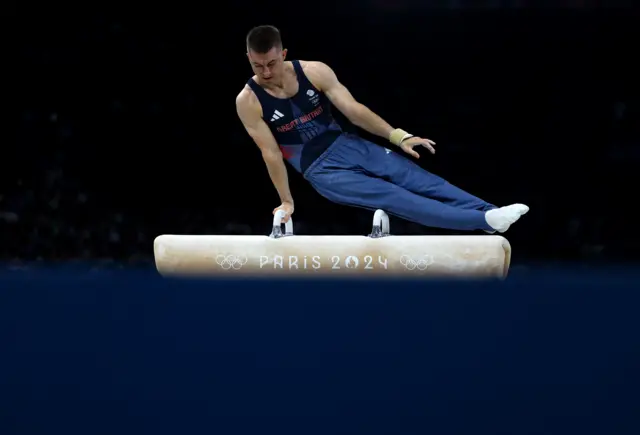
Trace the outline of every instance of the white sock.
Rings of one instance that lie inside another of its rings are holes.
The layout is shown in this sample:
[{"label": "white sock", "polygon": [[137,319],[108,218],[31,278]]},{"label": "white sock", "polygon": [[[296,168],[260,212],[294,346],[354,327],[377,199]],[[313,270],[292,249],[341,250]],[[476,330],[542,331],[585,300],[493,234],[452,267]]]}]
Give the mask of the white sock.
[{"label": "white sock", "polygon": [[503,233],[507,231],[511,225],[517,221],[520,217],[529,211],[529,207],[523,204],[514,204],[496,209],[490,210],[485,213],[485,219],[488,224],[497,231]]}]

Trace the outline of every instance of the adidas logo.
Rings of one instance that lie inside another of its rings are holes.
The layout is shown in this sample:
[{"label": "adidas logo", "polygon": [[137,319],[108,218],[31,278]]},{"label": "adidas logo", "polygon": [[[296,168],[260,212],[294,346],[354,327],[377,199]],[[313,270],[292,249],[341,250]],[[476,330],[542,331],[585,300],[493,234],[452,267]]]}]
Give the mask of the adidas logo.
[{"label": "adidas logo", "polygon": [[272,122],[281,118],[284,116],[282,113],[277,110],[275,110],[270,121]]}]

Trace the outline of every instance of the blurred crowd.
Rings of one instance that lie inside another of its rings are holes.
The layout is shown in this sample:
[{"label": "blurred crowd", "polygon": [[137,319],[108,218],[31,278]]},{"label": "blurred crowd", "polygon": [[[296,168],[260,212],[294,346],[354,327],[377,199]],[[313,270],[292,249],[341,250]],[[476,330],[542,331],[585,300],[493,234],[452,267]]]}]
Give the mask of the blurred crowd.
[{"label": "blurred crowd", "polygon": [[[266,217],[264,224],[251,226],[250,222],[242,221],[207,220],[204,211],[195,206],[174,212],[167,220],[155,225],[138,213],[128,213],[123,209],[113,208],[98,194],[80,180],[66,164],[72,160],[63,149],[40,157],[31,153],[28,145],[20,151],[33,164],[14,167],[5,173],[0,194],[0,258],[6,263],[14,266],[31,262],[90,261],[105,264],[150,265],[153,261],[152,244],[154,237],[164,232],[162,225],[185,234],[269,234],[269,221]],[[602,255],[607,244],[607,220],[587,214],[569,216],[557,237],[564,240],[564,246],[571,246],[573,257],[594,259]],[[610,159],[639,161],[640,149],[637,133],[637,124],[632,125],[630,111],[640,111],[637,101],[615,102],[611,110],[612,122],[616,125],[614,141],[606,145]],[[56,121],[55,114],[26,111],[22,115],[22,133],[48,131],[60,141],[72,143],[74,139],[74,129]],[[310,222],[296,220],[296,232],[303,234],[351,234],[349,225],[338,220],[314,219]],[[405,222],[395,221],[394,233],[425,234],[425,229]],[[366,233],[371,218],[370,213],[355,211],[361,232]]]}]

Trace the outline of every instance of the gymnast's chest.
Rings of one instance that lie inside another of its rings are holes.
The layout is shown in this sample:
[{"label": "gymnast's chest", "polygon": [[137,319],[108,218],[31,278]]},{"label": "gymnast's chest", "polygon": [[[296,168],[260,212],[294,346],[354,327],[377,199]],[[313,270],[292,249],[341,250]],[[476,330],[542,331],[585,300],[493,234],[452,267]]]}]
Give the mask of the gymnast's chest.
[{"label": "gymnast's chest", "polygon": [[313,91],[313,95],[308,95],[306,89],[305,92],[296,94],[294,97],[286,99],[271,98],[268,105],[263,106],[263,117],[268,124],[272,127],[279,127],[285,125],[289,125],[293,126],[316,114],[321,103],[317,93]]}]

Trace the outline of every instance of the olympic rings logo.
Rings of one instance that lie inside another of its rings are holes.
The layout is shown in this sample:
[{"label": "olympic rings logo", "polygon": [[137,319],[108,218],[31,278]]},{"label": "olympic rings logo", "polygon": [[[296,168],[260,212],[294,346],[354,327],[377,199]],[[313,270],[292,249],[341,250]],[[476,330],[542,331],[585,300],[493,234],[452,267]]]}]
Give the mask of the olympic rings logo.
[{"label": "olympic rings logo", "polygon": [[234,255],[228,255],[226,256],[221,254],[216,257],[216,261],[218,265],[220,265],[222,269],[227,270],[233,269],[238,270],[244,265],[248,262],[247,257],[242,255],[238,256]]},{"label": "olympic rings logo", "polygon": [[422,258],[416,260],[407,255],[402,255],[400,258],[400,263],[408,270],[413,270],[417,269],[422,271],[427,269],[431,265],[435,262],[433,256],[426,255]]}]

